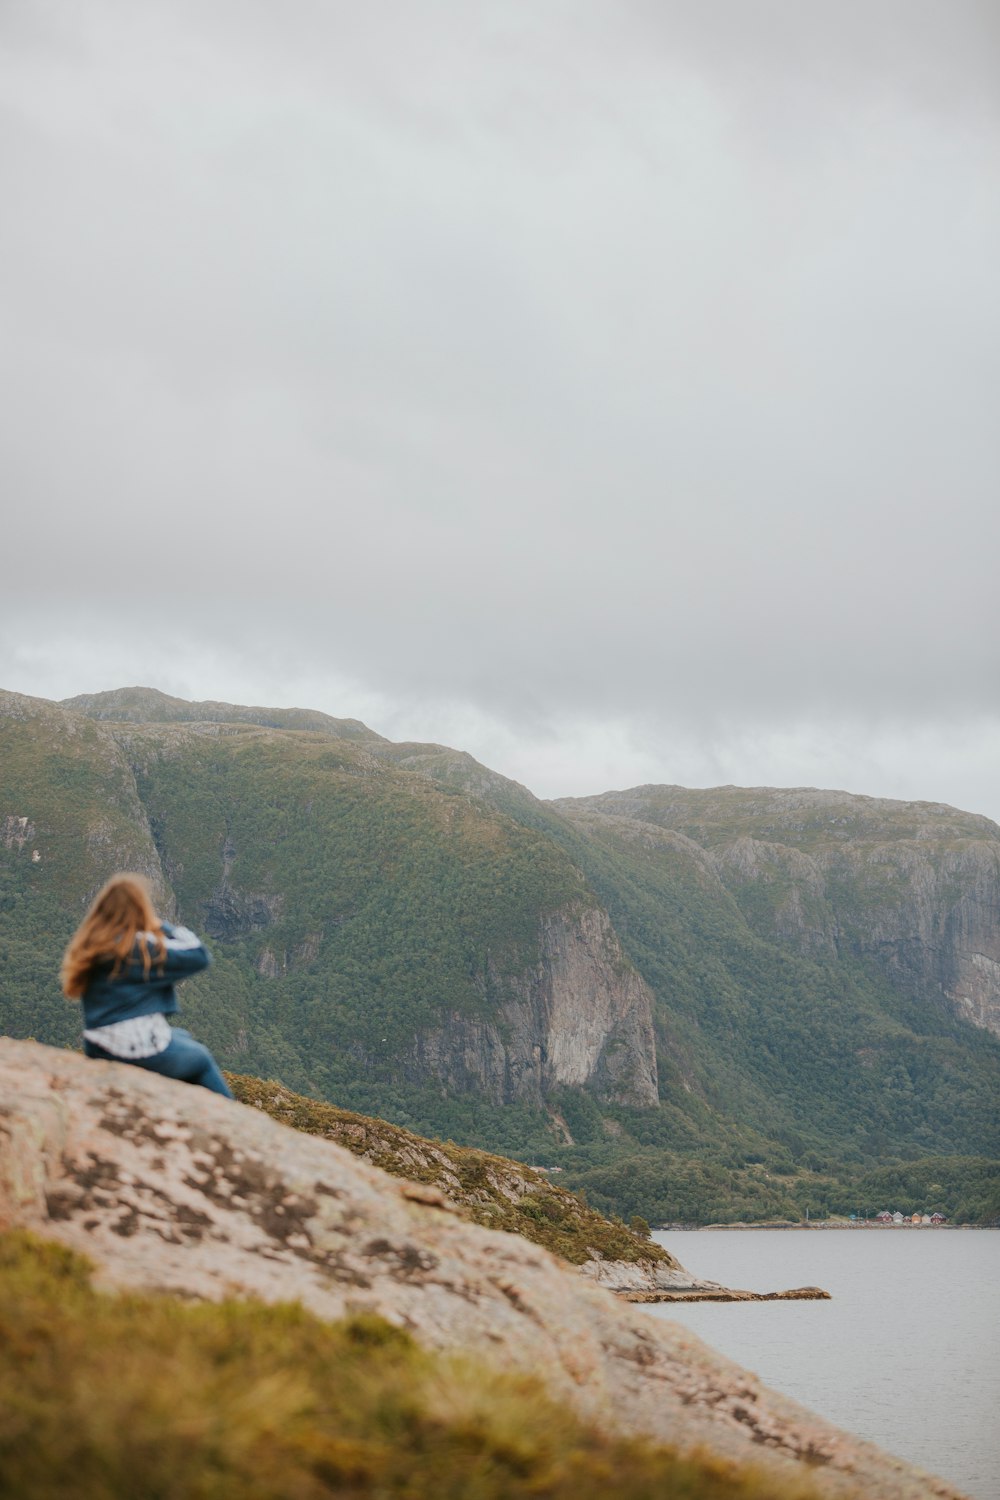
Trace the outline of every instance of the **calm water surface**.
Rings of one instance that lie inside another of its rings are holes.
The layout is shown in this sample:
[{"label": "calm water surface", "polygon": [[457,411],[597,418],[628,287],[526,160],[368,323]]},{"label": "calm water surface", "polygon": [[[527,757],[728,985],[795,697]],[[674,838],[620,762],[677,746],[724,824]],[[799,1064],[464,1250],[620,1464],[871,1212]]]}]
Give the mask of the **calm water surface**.
[{"label": "calm water surface", "polygon": [[658,1233],[654,1236],[694,1274],[750,1290],[769,1291],[816,1284],[832,1293],[831,1302],[652,1305],[650,1314],[679,1320],[722,1353],[758,1373],[764,1381],[831,1420],[961,1487],[976,1500],[1000,1500],[1000,1232],[927,1229],[834,1231],[721,1231]]}]

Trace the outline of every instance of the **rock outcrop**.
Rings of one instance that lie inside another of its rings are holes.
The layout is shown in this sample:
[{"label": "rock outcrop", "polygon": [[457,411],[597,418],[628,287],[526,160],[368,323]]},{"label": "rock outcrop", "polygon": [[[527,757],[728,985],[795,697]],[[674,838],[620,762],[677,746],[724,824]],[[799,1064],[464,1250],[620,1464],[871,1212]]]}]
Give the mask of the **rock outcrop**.
[{"label": "rock outcrop", "polygon": [[28,1226],[91,1256],[107,1288],[159,1289],[195,1298],[254,1295],[270,1301],[297,1299],[323,1317],[373,1310],[432,1347],[470,1349],[508,1368],[530,1370],[589,1419],[622,1431],[642,1432],[678,1446],[773,1466],[786,1475],[804,1471],[824,1495],[889,1500],[956,1497],[956,1491],[825,1422],[773,1391],[681,1329],[622,1304],[520,1238],[478,1228],[453,1215],[440,1189],[389,1177],[330,1142],[300,1135],[252,1109],[124,1065],[98,1063],[31,1043],[2,1040],[0,1049],[0,1226]]},{"label": "rock outcrop", "polygon": [[912,837],[882,840],[856,846],[818,848],[808,855],[793,848],[743,837],[716,855],[720,876],[740,900],[755,888],[766,900],[755,904],[774,936],[806,953],[827,952],[837,957],[857,957],[875,962],[898,989],[944,999],[958,1015],[1000,1036],[1000,838],[969,838],[959,844],[935,836],[933,826],[920,825]]},{"label": "rock outcrop", "polygon": [[483,1227],[517,1233],[602,1281],[616,1278],[633,1291],[718,1289],[718,1284],[697,1280],[661,1245],[619,1220],[610,1220],[554,1181],[546,1171],[503,1156],[420,1136],[400,1126],[298,1095],[277,1082],[232,1073],[227,1077],[237,1099],[302,1132],[335,1142],[390,1175],[438,1187],[458,1212]]},{"label": "rock outcrop", "polygon": [[484,1017],[452,1016],[445,1025],[417,1036],[411,1053],[409,1076],[412,1083],[434,1078],[453,1094],[480,1091],[495,1104],[525,1102],[539,1106],[558,1085],[589,1087],[601,1101],[645,1107],[655,1107],[658,1097],[651,992],[623,955],[617,935],[602,908],[563,911],[541,920],[538,965],[498,986],[503,996],[492,1015]]},{"label": "rock outcrop", "polygon": [[725,1287],[719,1283],[697,1279],[681,1265],[670,1266],[653,1260],[612,1261],[596,1258],[588,1261],[579,1267],[581,1273],[593,1279],[595,1283],[627,1301],[649,1303],[679,1301],[745,1302],[751,1301],[830,1300],[830,1293],[813,1286],[763,1293]]},{"label": "rock outcrop", "polygon": [[759,1294],[725,1287],[719,1283],[694,1277],[674,1256],[645,1233],[604,1217],[574,1194],[552,1182],[545,1171],[501,1156],[422,1137],[380,1119],[367,1117],[294,1094],[279,1083],[236,1074],[227,1075],[238,1099],[299,1130],[335,1142],[388,1173],[439,1189],[457,1211],[479,1225],[515,1233],[550,1250],[604,1288],[631,1301],[713,1300],[718,1301],[822,1299],[830,1295],[816,1287]]}]

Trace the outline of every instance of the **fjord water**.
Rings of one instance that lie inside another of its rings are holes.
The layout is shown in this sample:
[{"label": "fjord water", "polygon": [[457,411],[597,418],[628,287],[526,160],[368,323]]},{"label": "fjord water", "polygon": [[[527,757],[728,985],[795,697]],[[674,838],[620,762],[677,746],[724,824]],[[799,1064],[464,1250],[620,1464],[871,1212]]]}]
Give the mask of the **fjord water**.
[{"label": "fjord water", "polygon": [[757,1373],[767,1383],[839,1425],[952,1482],[976,1500],[1000,1500],[1000,1232],[922,1228],[658,1232],[653,1236],[695,1274],[735,1287],[763,1292],[815,1284],[831,1292],[832,1301],[724,1304],[670,1304],[650,1306],[652,1315],[677,1319],[719,1351]]}]

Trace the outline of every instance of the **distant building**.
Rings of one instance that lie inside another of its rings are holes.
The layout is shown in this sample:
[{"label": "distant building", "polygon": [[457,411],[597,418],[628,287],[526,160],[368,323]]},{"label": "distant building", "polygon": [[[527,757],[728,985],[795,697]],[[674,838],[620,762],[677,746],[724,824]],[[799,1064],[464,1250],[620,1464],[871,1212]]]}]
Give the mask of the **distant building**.
[{"label": "distant building", "polygon": [[930,1216],[930,1223],[938,1225],[946,1222],[946,1216],[945,1216],[939,1212],[936,1212]]},{"label": "distant building", "polygon": [[904,1217],[900,1211],[896,1211],[892,1216],[892,1221],[894,1225],[901,1225],[904,1221]]},{"label": "distant building", "polygon": [[888,1224],[892,1222],[893,1216],[889,1211],[881,1211],[876,1216],[876,1222],[883,1224]]}]

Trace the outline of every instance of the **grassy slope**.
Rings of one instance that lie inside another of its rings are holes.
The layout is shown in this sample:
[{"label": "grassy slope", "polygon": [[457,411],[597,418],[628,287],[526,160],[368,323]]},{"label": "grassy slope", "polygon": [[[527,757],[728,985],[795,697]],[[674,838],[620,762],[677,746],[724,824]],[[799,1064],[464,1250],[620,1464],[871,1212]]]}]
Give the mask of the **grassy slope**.
[{"label": "grassy slope", "polygon": [[586,1427],[530,1379],[502,1375],[472,1361],[426,1354],[405,1334],[370,1316],[328,1326],[293,1304],[271,1307],[245,1302],[192,1305],[164,1296],[106,1296],[93,1291],[87,1262],[61,1247],[12,1232],[0,1238],[0,1493],[42,1500],[129,1500],[138,1493],[163,1500],[315,1500],[334,1495],[350,1500],[397,1496],[411,1500],[501,1500],[543,1495],[553,1500],[647,1500],[668,1494],[680,1500],[809,1500],[808,1480],[789,1485],[706,1458],[687,1460],[649,1444],[606,1437]]},{"label": "grassy slope", "polygon": [[[140,788],[180,905],[185,911],[211,910],[222,874],[234,890],[278,899],[264,933],[253,914],[238,915],[226,938],[245,942],[247,955],[257,959],[266,948],[292,965],[296,949],[316,938],[331,981],[330,1003],[338,1012],[338,1040],[345,1023],[365,1043],[390,1030],[406,1037],[450,1008],[478,1011],[483,1003],[477,984],[488,950],[513,974],[537,957],[537,916],[574,901],[592,902],[583,880],[561,853],[531,833],[476,808],[466,800],[383,766],[348,744],[314,735],[243,729],[200,741],[183,732],[173,744],[151,729],[137,749]],[[224,915],[214,914],[208,923],[225,923]]]}]

